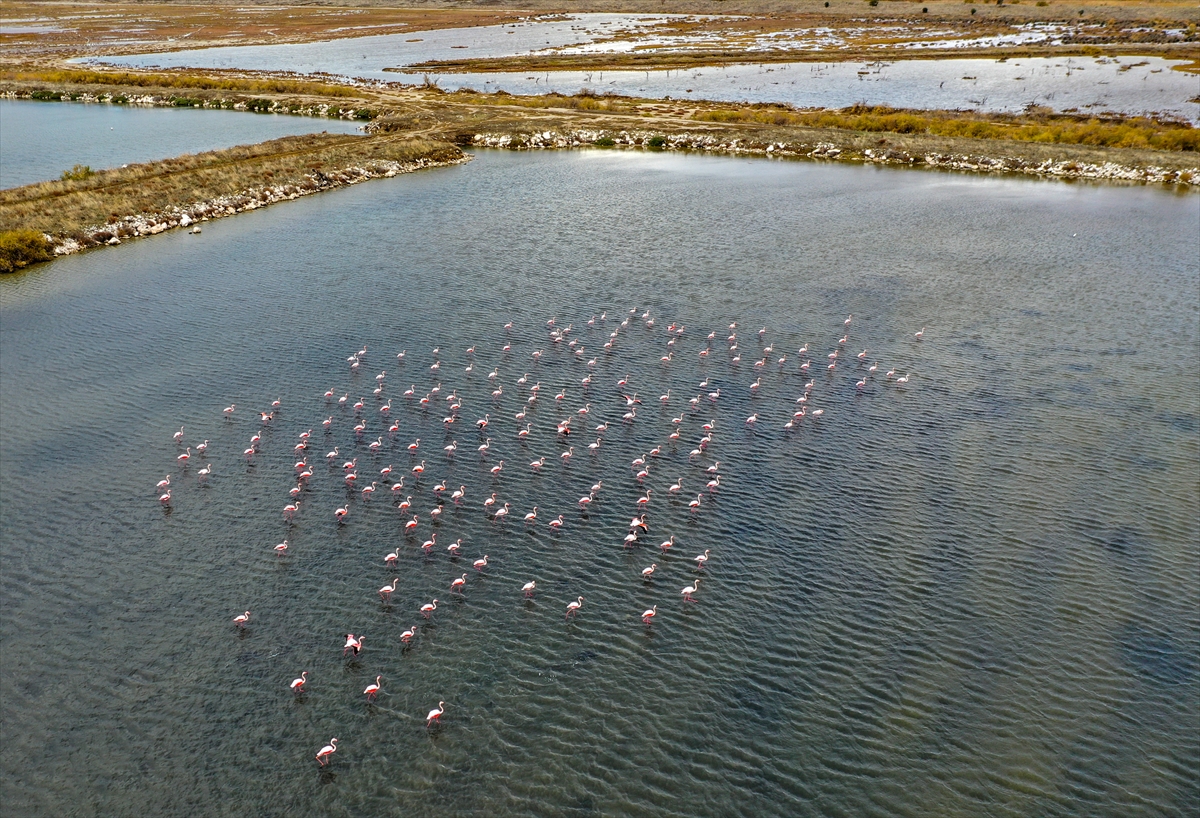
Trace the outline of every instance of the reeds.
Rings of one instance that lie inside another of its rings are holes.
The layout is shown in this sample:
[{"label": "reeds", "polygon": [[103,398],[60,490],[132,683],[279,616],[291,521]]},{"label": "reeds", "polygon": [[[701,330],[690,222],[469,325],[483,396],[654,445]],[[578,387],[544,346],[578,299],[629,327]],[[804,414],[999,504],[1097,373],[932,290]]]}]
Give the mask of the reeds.
[{"label": "reeds", "polygon": [[237,92],[253,94],[262,93],[276,93],[299,94],[332,97],[363,97],[364,93],[351,87],[301,80],[271,77],[256,79],[236,77],[216,77],[195,73],[153,73],[102,71],[83,69],[23,69],[0,72],[0,78],[17,82],[42,82],[63,85],[92,85],[145,88],[170,88]]},{"label": "reeds", "polygon": [[778,106],[721,107],[697,111],[692,117],[699,121],[827,128],[866,132],[884,132],[902,134],[926,134],[939,136],[1116,148],[1150,149],[1168,151],[1200,151],[1200,130],[1183,121],[1158,121],[1143,117],[1101,119],[1033,112],[1027,115],[979,114],[951,111],[908,111],[879,106],[860,105],[839,110],[819,111],[797,111]]}]

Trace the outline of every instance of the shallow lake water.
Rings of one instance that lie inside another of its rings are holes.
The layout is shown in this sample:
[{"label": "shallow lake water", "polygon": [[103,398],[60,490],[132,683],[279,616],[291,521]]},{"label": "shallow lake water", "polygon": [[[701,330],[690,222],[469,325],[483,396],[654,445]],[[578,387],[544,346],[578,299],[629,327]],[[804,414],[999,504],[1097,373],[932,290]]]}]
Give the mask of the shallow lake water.
[{"label": "shallow lake water", "polygon": [[117,105],[0,100],[0,188],[9,188],[56,178],[75,164],[88,165],[97,170],[269,140],[283,136],[328,131],[332,133],[354,133],[362,123],[318,118],[213,110],[174,108],[146,108]]},{"label": "shallow lake water", "polygon": [[[204,235],[168,234],[58,261],[0,281],[1,690],[6,810],[23,815],[656,815],[1120,816],[1185,814],[1200,795],[1200,615],[1198,242],[1200,197],[1167,191],[813,163],[589,151],[529,154],[482,152],[468,165],[373,182],[204,225]],[[303,455],[314,471],[291,525],[281,515]],[[384,480],[372,499],[346,488],[340,461],[354,457],[361,486]],[[622,542],[648,488],[647,533],[630,548]],[[172,435],[182,424],[193,458],[181,469]],[[346,632],[366,635],[357,661],[341,657]],[[494,521],[481,504],[494,491],[513,514]],[[325,771],[313,756],[334,735],[341,745]],[[461,401],[461,420],[443,429],[451,389]],[[154,485],[169,472],[174,498],[164,509]],[[784,430],[811,379],[806,417]],[[445,723],[427,730],[424,714],[442,700]],[[576,503],[598,479],[604,485],[586,513]],[[630,463],[658,446],[640,483]],[[384,692],[370,705],[361,691],[380,674]],[[711,445],[693,457],[707,422],[716,422]],[[853,315],[836,369],[825,368]],[[253,618],[240,634],[231,618],[249,608]],[[427,622],[417,608],[436,597],[440,606]],[[398,578],[389,605],[376,590]],[[287,687],[308,670],[302,698]],[[357,373],[346,359],[368,347]],[[554,434],[569,414],[576,434]],[[365,434],[353,433],[359,397]],[[385,482],[406,476],[397,499]],[[407,651],[400,634],[420,625]],[[680,597],[700,577],[694,603]]]},{"label": "shallow lake water", "polygon": [[[134,67],[183,67],[318,72],[373,81],[422,83],[427,75],[449,90],[462,87],[522,94],[558,92],[572,95],[582,89],[642,97],[785,103],[802,107],[844,107],[858,103],[927,109],[942,108],[1014,113],[1032,105],[1089,113],[1112,112],[1126,114],[1163,113],[1200,122],[1197,77],[1171,69],[1180,62],[1157,57],[1085,58],[1016,58],[1004,61],[974,58],[943,60],[915,59],[863,64],[859,62],[746,64],[678,71],[586,71],[442,74],[436,72],[396,73],[406,65],[430,60],[519,55],[576,43],[586,44],[617,31],[638,28],[624,15],[579,15],[563,20],[388,35],[299,44],[214,48],[106,58],[97,62]],[[651,37],[657,17],[647,17],[642,25]]]}]

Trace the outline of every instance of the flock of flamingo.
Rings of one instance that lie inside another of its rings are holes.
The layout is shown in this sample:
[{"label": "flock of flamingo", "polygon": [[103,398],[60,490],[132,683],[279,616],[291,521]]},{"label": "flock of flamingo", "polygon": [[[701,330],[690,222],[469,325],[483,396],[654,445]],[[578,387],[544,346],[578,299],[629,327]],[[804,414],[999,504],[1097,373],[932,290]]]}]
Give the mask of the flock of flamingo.
[{"label": "flock of flamingo", "polygon": [[[355,497],[366,502],[376,493],[388,493],[404,518],[402,544],[380,558],[385,568],[394,570],[408,548],[417,547],[429,558],[439,546],[434,529],[424,540],[418,532],[423,520],[409,491],[418,491],[430,462],[420,438],[406,444],[396,442],[401,427],[393,412],[424,412],[444,406],[445,441],[438,454],[450,465],[469,448],[458,443],[458,429],[473,426],[479,436],[474,455],[488,464],[496,423],[491,410],[499,411],[509,388],[522,395],[514,436],[523,445],[536,438],[530,416],[552,391],[558,459],[565,466],[576,456],[573,441],[587,435],[586,452],[598,456],[611,423],[651,422],[629,374],[615,381],[611,401],[617,410],[596,424],[609,384],[596,381],[600,356],[608,359],[640,323],[653,337],[657,321],[648,311],[631,310],[619,322],[604,313],[585,322],[590,338],[616,324],[603,340],[601,355],[588,354],[572,325],[560,326],[555,318],[546,321],[547,342],[583,373],[575,388],[583,397],[583,406],[568,405],[568,386],[547,387],[534,375],[523,373],[507,390],[497,364],[486,374],[493,405],[472,422],[463,423],[463,398],[442,384],[444,361],[441,348],[434,348],[425,375],[433,383],[424,390],[410,385],[398,398],[389,396],[386,370],[374,375],[373,402],[329,388],[320,398],[353,421],[353,457],[335,446],[324,456],[326,472],[340,473],[348,500],[331,512],[338,526],[347,525]],[[669,388],[655,399],[662,412],[671,416],[661,442],[631,461],[629,468],[640,493],[623,542],[625,548],[641,546],[654,490],[645,486],[655,459],[668,447],[675,452],[689,416],[703,421],[687,461],[702,471],[704,489],[686,502],[691,515],[704,513],[721,487],[720,461],[705,462],[717,430],[714,415],[723,391],[704,376],[695,395],[678,401]],[[751,364],[756,378],[744,387],[755,397],[767,372],[801,377],[794,409],[781,425],[787,433],[798,428],[805,419],[816,424],[826,412],[811,405],[819,371],[831,380],[840,367],[852,369],[856,390],[863,391],[874,379],[903,388],[910,378],[891,369],[881,375],[868,350],[846,354],[853,315],[844,319],[839,338],[826,353],[811,352],[809,343],[799,348],[790,367],[788,353],[765,341],[766,327],[758,331]],[[426,513],[431,529],[439,525],[445,507],[462,508],[475,501],[494,524],[513,517],[529,528],[545,523],[554,535],[568,525],[565,510],[552,517],[535,505],[523,515],[498,491],[507,462],[502,459],[486,469],[493,481],[487,490],[476,491],[442,480],[432,487],[434,506]],[[314,430],[301,431],[294,446],[295,483],[282,510],[289,531],[303,508],[319,459],[310,455]],[[726,333],[708,332],[694,352],[700,362],[722,354],[736,373],[743,358],[735,321]],[[195,477],[204,484],[213,476],[208,439],[185,448],[185,429],[180,427],[173,439],[184,450],[176,455],[177,466],[185,470],[192,459],[204,460]],[[403,471],[386,464],[368,485],[362,451],[376,459],[385,451],[407,451],[412,463]],[[665,369],[684,356],[686,327],[670,322],[659,362]],[[695,576],[678,592],[683,603],[694,603],[714,549],[708,548],[693,558]],[[598,478],[576,504],[582,513],[598,501],[604,489],[622,477]],[[342,655],[355,662],[364,649],[365,636],[346,633]],[[509,367],[520,353],[513,353],[510,321],[499,351],[502,365]],[[346,359],[352,377],[357,378],[369,355],[365,345]],[[241,454],[251,463],[263,454],[261,427]],[[279,399],[256,415],[263,428],[272,424],[283,407]],[[174,500],[169,473],[157,486],[160,503],[169,508]],[[401,580],[398,575],[376,591],[383,605],[388,605]],[[314,757],[323,768],[339,748],[334,737]],[[564,606],[567,621],[581,614],[586,597],[579,595]],[[427,729],[441,724],[446,702],[442,701],[425,716]],[[402,650],[411,647],[420,627],[414,623],[397,637]],[[470,379],[476,371],[476,346],[466,348],[464,375]],[[288,685],[294,695],[303,696],[310,675],[305,670]],[[447,593],[462,596],[470,574],[465,572],[453,579]],[[384,690],[382,674],[362,692],[370,703]],[[656,603],[639,614],[642,624],[652,629],[660,607]],[[527,601],[537,593],[537,578],[529,578],[518,590]],[[428,622],[439,608],[435,597],[416,610]],[[457,562],[464,545],[461,537],[444,547],[450,559]],[[668,497],[682,497],[684,479],[680,477],[664,489]],[[546,455],[531,459],[525,467],[537,472],[550,465]],[[251,623],[250,609],[231,620],[239,632]],[[536,373],[546,348],[529,352],[530,369]],[[490,557],[485,553],[471,561],[474,571],[486,572]],[[663,560],[677,543],[673,534],[658,545]],[[226,422],[234,424],[240,413],[235,403],[222,410]],[[270,548],[280,557],[288,556],[291,546],[286,538]],[[766,420],[755,411],[742,421],[751,430]],[[412,368],[407,351],[397,353],[393,367]],[[325,435],[334,433],[335,413],[320,421]],[[640,571],[648,584],[660,567],[656,561]],[[913,338],[923,340],[924,327]]]}]

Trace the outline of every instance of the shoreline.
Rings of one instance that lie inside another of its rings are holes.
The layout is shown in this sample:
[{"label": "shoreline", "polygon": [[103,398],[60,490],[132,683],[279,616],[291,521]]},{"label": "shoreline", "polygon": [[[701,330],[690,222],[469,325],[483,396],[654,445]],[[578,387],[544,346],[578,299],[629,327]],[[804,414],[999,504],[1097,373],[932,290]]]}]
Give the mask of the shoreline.
[{"label": "shoreline", "polygon": [[[431,168],[463,164],[473,158],[450,143],[401,137],[324,134],[283,138],[262,143],[96,172],[88,170],[78,176],[0,191],[0,273],[15,272],[34,263],[181,228],[199,232],[199,224],[334,189]],[[271,178],[271,183],[245,184],[247,179]]]},{"label": "shoreline", "polygon": [[887,147],[865,147],[856,139],[815,142],[742,140],[684,134],[666,137],[651,131],[626,131],[610,134],[588,130],[564,134],[537,133],[519,134],[498,133],[473,135],[470,145],[478,147],[513,150],[595,149],[629,149],[800,160],[817,160],[923,168],[980,173],[1008,173],[1067,181],[1078,180],[1174,185],[1185,188],[1200,189],[1200,162],[1191,169],[1170,169],[1159,166],[1134,166],[1117,163],[1046,159],[1039,162],[1012,156],[988,156],[980,154],[922,153]]}]

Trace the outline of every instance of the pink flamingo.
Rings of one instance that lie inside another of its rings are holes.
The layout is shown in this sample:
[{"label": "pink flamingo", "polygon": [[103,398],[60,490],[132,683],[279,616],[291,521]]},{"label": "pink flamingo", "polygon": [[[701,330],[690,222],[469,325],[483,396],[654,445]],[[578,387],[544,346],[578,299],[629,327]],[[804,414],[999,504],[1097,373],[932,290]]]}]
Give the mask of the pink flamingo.
[{"label": "pink flamingo", "polygon": [[431,726],[434,722],[440,724],[440,718],[444,713],[444,701],[439,701],[438,707],[430,711],[427,716],[427,728]]},{"label": "pink flamingo", "polygon": [[316,755],[316,759],[322,767],[326,765],[331,760],[331,756],[335,753],[337,749],[338,740],[336,737],[331,739],[329,744],[321,748]]},{"label": "pink flamingo", "polygon": [[566,618],[568,619],[579,610],[583,603],[584,599],[582,596],[579,596],[576,601],[569,603],[566,610]]}]

